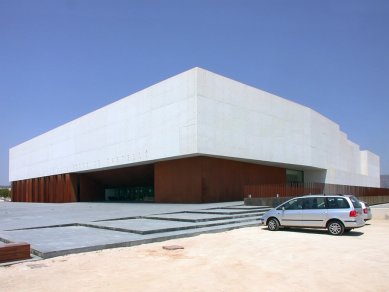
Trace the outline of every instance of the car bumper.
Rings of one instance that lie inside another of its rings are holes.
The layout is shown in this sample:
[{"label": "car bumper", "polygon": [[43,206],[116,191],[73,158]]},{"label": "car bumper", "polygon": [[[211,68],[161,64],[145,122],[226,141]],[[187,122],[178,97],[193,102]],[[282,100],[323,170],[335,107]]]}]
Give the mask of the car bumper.
[{"label": "car bumper", "polygon": [[352,220],[344,221],[345,228],[359,228],[364,226],[365,224],[365,222],[362,218],[357,220]]},{"label": "car bumper", "polygon": [[373,219],[372,218],[372,214],[368,214],[364,216],[364,219],[365,221]]}]

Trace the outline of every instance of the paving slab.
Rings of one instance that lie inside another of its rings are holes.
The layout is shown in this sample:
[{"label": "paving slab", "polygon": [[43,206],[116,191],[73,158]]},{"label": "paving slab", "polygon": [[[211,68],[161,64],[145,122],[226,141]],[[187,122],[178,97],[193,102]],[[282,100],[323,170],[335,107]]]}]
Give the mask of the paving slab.
[{"label": "paving slab", "polygon": [[172,231],[194,228],[196,228],[196,224],[192,222],[172,221],[165,220],[141,219],[128,219],[124,220],[120,220],[104,221],[87,223],[82,225],[92,226],[96,228],[104,228],[118,231],[129,232],[140,234],[158,233]]},{"label": "paving slab", "polygon": [[151,203],[134,203],[126,202],[122,203],[102,202],[63,203],[30,203],[8,202],[0,202],[0,230],[5,230],[52,225],[72,224],[79,222],[86,222],[104,220],[110,220],[118,218],[134,218],[142,216],[204,209],[231,206],[242,204],[242,202],[230,202],[199,204],[173,204]]},{"label": "paving slab", "polygon": [[260,211],[251,208],[244,208],[241,202],[234,202],[210,204],[164,204],[142,203],[74,203],[58,204],[36,203],[12,203],[6,202],[0,204],[0,241],[11,242],[29,242],[35,255],[46,258],[68,254],[118,247],[131,246],[140,244],[196,235],[201,233],[216,232],[249,226],[259,225]]},{"label": "paving slab", "polygon": [[10,241],[17,242],[30,242],[34,254],[44,257],[50,256],[49,257],[63,254],[64,251],[75,252],[79,250],[85,251],[96,250],[94,247],[102,247],[102,248],[119,243],[135,241],[142,239],[142,236],[137,234],[105,230],[81,226],[69,226],[67,227],[41,228],[15,231],[6,231],[1,233],[1,236]]},{"label": "paving slab", "polygon": [[261,216],[253,216],[248,218],[242,218],[221,220],[217,220],[194,222],[189,222],[175,221],[165,220],[143,219],[118,220],[98,222],[93,222],[85,224],[83,222],[82,226],[106,229],[125,232],[130,232],[140,234],[144,234],[161,233],[175,231],[179,231],[191,229],[196,229],[206,227],[218,226],[228,224],[238,223],[242,223],[250,221],[259,220]]}]

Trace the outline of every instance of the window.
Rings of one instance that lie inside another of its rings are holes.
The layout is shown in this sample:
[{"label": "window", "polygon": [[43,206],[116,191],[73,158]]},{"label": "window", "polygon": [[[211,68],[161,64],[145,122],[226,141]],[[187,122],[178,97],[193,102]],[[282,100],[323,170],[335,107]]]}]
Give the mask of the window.
[{"label": "window", "polygon": [[[352,196],[349,197],[355,209],[356,208],[362,208],[361,204],[360,203],[356,197]],[[366,206],[367,208],[367,203]]]},{"label": "window", "polygon": [[325,209],[325,198],[321,197],[312,197],[310,198],[304,198],[303,207],[303,209]]},{"label": "window", "polygon": [[341,197],[328,197],[327,200],[327,208],[330,209],[335,209],[350,208],[349,204],[345,198]]},{"label": "window", "polygon": [[304,172],[302,171],[296,170],[286,169],[286,179],[287,183],[303,183],[304,181]]},{"label": "window", "polygon": [[303,199],[299,198],[300,199],[294,199],[286,203],[281,207],[285,207],[285,210],[298,210],[302,209]]}]

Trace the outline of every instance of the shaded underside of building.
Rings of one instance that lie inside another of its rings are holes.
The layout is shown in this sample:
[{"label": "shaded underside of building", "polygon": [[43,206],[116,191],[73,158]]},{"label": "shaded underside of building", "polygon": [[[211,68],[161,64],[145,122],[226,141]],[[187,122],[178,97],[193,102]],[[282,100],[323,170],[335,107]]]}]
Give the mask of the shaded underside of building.
[{"label": "shaded underside of building", "polygon": [[116,200],[125,201],[147,201],[177,203],[198,203],[243,200],[243,187],[247,185],[270,184],[281,184],[287,182],[286,169],[284,168],[203,156],[199,156],[158,162],[149,164],[120,168],[81,173],[70,173],[17,181],[12,183],[12,193],[13,201],[42,202],[66,202]]}]

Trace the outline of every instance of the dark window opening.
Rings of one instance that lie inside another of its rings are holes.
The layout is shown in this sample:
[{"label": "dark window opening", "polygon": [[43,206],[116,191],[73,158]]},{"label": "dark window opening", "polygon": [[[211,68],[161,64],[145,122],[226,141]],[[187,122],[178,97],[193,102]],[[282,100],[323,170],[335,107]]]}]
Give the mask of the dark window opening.
[{"label": "dark window opening", "polygon": [[296,170],[286,169],[286,179],[287,183],[303,183],[304,181],[304,172],[302,171]]}]

